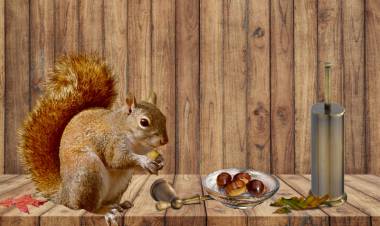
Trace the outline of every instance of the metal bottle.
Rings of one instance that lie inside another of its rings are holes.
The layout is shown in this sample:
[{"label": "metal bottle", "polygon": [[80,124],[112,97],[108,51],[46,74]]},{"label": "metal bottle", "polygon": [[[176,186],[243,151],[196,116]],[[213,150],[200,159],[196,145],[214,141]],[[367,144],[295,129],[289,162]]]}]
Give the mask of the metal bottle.
[{"label": "metal bottle", "polygon": [[325,102],[314,104],[311,111],[311,135],[312,167],[311,171],[312,175],[311,186],[311,193],[316,196],[322,196],[328,194],[333,205],[339,205],[345,202],[347,198],[346,194],[344,191],[344,117],[345,109],[338,104],[332,103],[330,101],[330,86],[331,81],[330,77],[331,69],[331,64],[327,63],[325,65]]}]

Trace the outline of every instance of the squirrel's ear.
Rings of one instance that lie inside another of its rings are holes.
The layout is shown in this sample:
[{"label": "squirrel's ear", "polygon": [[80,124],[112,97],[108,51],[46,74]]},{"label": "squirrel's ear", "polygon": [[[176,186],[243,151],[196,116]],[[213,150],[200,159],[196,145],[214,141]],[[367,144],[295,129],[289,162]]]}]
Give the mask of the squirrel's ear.
[{"label": "squirrel's ear", "polygon": [[147,101],[148,102],[154,105],[156,105],[156,99],[157,101],[156,93],[155,92],[151,92]]},{"label": "squirrel's ear", "polygon": [[136,100],[134,95],[130,93],[128,93],[126,98],[126,102],[127,108],[129,113],[131,113],[133,109],[134,109],[136,104]]}]

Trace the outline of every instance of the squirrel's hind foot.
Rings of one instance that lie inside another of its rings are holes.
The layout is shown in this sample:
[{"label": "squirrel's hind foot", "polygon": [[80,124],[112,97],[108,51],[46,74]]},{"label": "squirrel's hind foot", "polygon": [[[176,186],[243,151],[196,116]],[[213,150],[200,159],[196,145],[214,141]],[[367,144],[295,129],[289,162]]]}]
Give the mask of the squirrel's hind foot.
[{"label": "squirrel's hind foot", "polygon": [[130,201],[127,200],[119,204],[114,204],[110,205],[110,209],[108,213],[105,214],[105,220],[108,226],[118,226],[118,223],[116,219],[119,217],[121,217],[121,214],[126,210],[134,206],[133,205]]}]

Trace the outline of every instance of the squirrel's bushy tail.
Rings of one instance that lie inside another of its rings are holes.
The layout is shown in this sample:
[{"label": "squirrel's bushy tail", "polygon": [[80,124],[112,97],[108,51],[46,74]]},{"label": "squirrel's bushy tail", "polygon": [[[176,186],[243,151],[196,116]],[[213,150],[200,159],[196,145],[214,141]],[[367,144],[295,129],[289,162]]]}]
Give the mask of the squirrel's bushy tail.
[{"label": "squirrel's bushy tail", "polygon": [[22,161],[26,169],[35,183],[38,190],[47,196],[53,195],[59,188],[61,182],[60,171],[59,152],[60,140],[66,126],[73,116],[86,109],[96,107],[110,108],[116,95],[114,78],[110,70],[104,62],[94,56],[79,55],[81,56],[65,56],[60,58],[56,64],[52,73],[48,76],[44,93],[40,98],[32,111],[28,115],[20,132],[21,138],[18,150]]}]

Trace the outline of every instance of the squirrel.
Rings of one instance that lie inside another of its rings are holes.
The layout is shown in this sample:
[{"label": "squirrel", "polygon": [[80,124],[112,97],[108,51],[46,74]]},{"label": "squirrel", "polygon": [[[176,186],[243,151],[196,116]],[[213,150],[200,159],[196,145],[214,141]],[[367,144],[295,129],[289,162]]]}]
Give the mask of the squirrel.
[{"label": "squirrel", "polygon": [[[58,204],[62,204],[72,209],[83,209],[93,212],[107,205],[121,205],[120,200],[123,193],[127,188],[135,168],[142,168],[152,173],[157,173],[163,166],[163,159],[161,155],[155,160],[151,160],[145,154],[161,145],[165,145],[168,141],[165,116],[156,106],[156,96],[153,92],[147,101],[136,102],[135,97],[129,93],[123,106],[112,108],[116,94],[115,88],[116,82],[110,69],[105,62],[94,55],[64,55],[57,61],[52,72],[47,77],[43,92],[32,111],[28,115],[20,131],[20,142],[18,146],[18,151],[23,164],[40,193]],[[123,207],[128,208],[131,204],[127,202]]]}]

